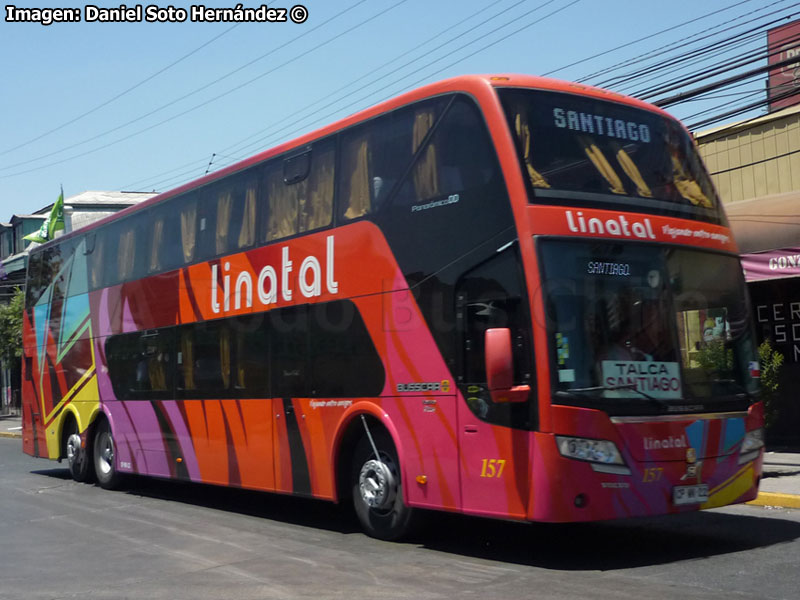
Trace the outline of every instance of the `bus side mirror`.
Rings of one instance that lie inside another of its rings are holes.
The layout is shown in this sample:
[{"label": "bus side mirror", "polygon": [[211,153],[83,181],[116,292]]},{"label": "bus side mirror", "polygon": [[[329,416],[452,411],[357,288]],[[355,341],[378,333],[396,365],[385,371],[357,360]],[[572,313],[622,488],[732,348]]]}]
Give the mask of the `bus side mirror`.
[{"label": "bus side mirror", "polygon": [[528,398],[530,390],[529,385],[513,386],[513,359],[510,328],[495,328],[486,330],[485,335],[485,357],[487,381],[493,403],[525,402]]}]

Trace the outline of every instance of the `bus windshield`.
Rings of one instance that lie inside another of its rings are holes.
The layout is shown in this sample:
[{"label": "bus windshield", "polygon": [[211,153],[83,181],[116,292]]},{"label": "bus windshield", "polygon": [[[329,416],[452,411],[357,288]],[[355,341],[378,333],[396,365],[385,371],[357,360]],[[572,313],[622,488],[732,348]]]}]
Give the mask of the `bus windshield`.
[{"label": "bus windshield", "polygon": [[547,282],[545,289],[556,394],[580,400],[601,399],[603,404],[649,404],[669,411],[692,405],[697,411],[718,400],[748,402],[748,395],[756,392],[757,384],[753,376],[758,367],[739,261],[735,257],[697,250],[626,243],[540,240],[539,246]]},{"label": "bus windshield", "polygon": [[613,102],[562,93],[505,88],[500,94],[509,125],[514,136],[521,165],[531,191],[531,202],[552,204],[561,199],[572,204],[584,202],[621,208],[634,204],[638,211],[679,215],[720,224],[724,218],[713,188],[690,138],[677,122],[656,113]]}]

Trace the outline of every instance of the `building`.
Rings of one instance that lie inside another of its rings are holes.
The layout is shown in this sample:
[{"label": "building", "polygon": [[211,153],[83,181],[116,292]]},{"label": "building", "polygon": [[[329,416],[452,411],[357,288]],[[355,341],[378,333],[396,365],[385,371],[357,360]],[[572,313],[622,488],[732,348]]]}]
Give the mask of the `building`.
[{"label": "building", "polygon": [[[50,204],[30,215],[13,215],[8,223],[0,223],[0,303],[7,303],[18,288],[24,289],[27,267],[28,249],[32,243],[23,239],[26,235],[38,231],[54,205]],[[65,234],[154,196],[154,193],[126,192],[88,191],[65,199],[64,208]],[[19,405],[17,396],[20,388],[20,369],[18,364],[0,364],[0,415]]]},{"label": "building", "polygon": [[778,406],[778,420],[768,433],[773,443],[800,444],[800,104],[764,116],[698,133],[695,137],[701,154],[722,199],[741,254],[752,302],[759,343],[768,338],[784,356],[785,362],[781,373]]}]

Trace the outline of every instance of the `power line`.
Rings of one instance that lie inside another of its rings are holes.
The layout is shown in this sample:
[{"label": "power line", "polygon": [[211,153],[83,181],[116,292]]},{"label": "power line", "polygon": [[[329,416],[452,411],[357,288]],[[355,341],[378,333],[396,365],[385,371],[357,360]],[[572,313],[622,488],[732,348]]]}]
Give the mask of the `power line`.
[{"label": "power line", "polygon": [[[535,20],[496,40],[480,48],[433,72],[427,74],[421,78],[394,91],[380,98],[375,102],[381,102],[419,84],[469,58],[491,47],[576,4],[582,0],[574,0],[542,17]],[[522,18],[527,16],[554,2],[556,0],[549,0],[535,8],[498,27],[474,40],[422,66],[377,90],[373,91],[350,104],[350,106],[359,104],[378,93],[384,91],[392,86],[459,51],[502,29],[517,22]],[[316,119],[313,123],[324,122],[338,113],[343,109],[338,109]],[[304,128],[300,128],[288,133],[284,137],[294,135]]]},{"label": "power line", "polygon": [[[245,145],[244,144],[253,138],[264,134],[282,131],[308,118],[313,115],[307,115],[286,125],[287,120],[301,114],[360,82],[410,54],[420,49],[461,25],[479,15],[484,17],[483,21],[477,25],[453,37],[425,53],[429,55],[459,38],[488,23],[509,10],[526,1],[520,0],[509,7],[487,17],[485,6],[460,21],[439,31],[430,38],[366,73],[300,109],[289,114],[269,126],[251,134],[245,138],[220,150],[217,155],[238,160],[238,158],[225,156],[223,153],[251,147],[261,143],[267,136]],[[196,160],[150,177],[146,180],[141,180],[134,185],[170,174],[183,169],[190,164],[195,164],[204,159]],[[188,172],[182,170],[181,174],[156,181],[157,186],[173,181],[182,181]],[[324,109],[355,94],[358,90],[346,94],[322,107]],[[369,82],[364,86],[370,86],[390,76],[392,71]],[[419,57],[395,68],[393,73],[420,59]],[[504,0],[497,0],[491,6],[499,4]],[[276,129],[281,123],[283,127]]]},{"label": "power line", "polygon": [[[630,42],[625,43],[583,59],[544,73],[543,76],[548,76],[571,67],[576,66],[627,47],[634,45],[643,41],[649,40],[655,37],[717,14],[747,3],[753,0],[743,0],[736,4],[711,12],[696,18],[659,31]],[[576,80],[580,82],[584,81],[586,78]],[[595,74],[593,74],[586,77],[591,77]]]},{"label": "power line", "polygon": [[706,46],[685,52],[668,59],[664,59],[651,65],[595,84],[601,87],[611,87],[633,82],[642,79],[646,79],[648,75],[656,75],[649,80],[665,77],[669,74],[691,65],[702,61],[708,55],[717,55],[722,49],[745,45],[753,42],[764,34],[764,29],[800,13],[795,13],[763,24],[756,27],[712,43]]},{"label": "power line", "polygon": [[[281,138],[290,137],[298,133],[314,123],[325,122],[341,111],[347,108],[360,105],[366,100],[417,73],[443,60],[459,51],[472,45],[494,33],[519,22],[519,20],[551,4],[557,0],[549,0],[524,13],[514,17],[510,20],[473,40],[466,43],[451,51],[404,75],[382,87],[369,93],[341,108],[337,109],[322,116],[315,115],[316,119],[311,123],[291,131],[281,136]],[[575,4],[581,0],[576,0],[540,18],[535,20],[463,57],[435,72],[429,74],[413,83],[406,85],[403,89],[412,87],[470,57],[498,43]],[[276,134],[306,119],[302,118],[281,127],[271,136],[267,136],[271,140],[280,139]],[[323,109],[331,106],[348,97],[352,96],[354,92],[322,107]],[[266,137],[248,145],[248,147],[265,142]],[[396,73],[397,69],[392,72],[379,78],[376,82],[384,79],[390,75]],[[396,90],[382,99],[390,98],[397,94],[400,90]],[[219,166],[221,168],[236,161],[234,160]],[[242,160],[239,156],[236,160]]]},{"label": "power line", "polygon": [[[196,94],[211,87],[280,50],[321,28],[367,1],[368,0],[359,0],[346,9],[339,11],[332,17],[275,48],[216,79],[152,110],[115,127],[55,151],[24,161],[0,167],[0,172],[42,160],[99,139],[147,118]],[[194,110],[245,86],[262,77],[259,76],[189,110]],[[187,113],[184,112],[160,122],[158,126]],[[402,0],[397,4],[401,4],[409,0]],[[117,141],[123,141],[129,138],[125,137]],[[97,149],[106,149],[107,145]],[[266,73],[274,72],[274,68]],[[299,56],[305,56],[307,52]],[[149,128],[138,133],[151,129]],[[293,62],[296,58],[288,62]],[[130,137],[138,134],[134,133]],[[61,164],[57,162],[52,164]]]},{"label": "power line", "polygon": [[[771,4],[743,14],[690,35],[605,68],[578,79],[579,82],[586,82],[602,75],[606,75],[622,68],[643,62],[656,55],[660,55],[677,47],[682,48],[693,41],[705,39],[748,24],[780,12],[774,11],[736,25],[730,24],[768,9],[773,6],[786,2],[788,0],[777,0]],[[739,4],[708,14],[675,27],[660,31],[645,38],[641,38],[636,42],[649,39],[665,32],[699,20],[739,5]],[[613,78],[599,81],[593,81],[593,85],[604,87],[615,85],[617,83]],[[725,26],[726,24],[731,26],[710,35],[708,34],[713,31]]]},{"label": "power line", "polygon": [[237,23],[227,29],[191,51],[142,80],[105,101],[72,119],[41,134],[4,151],[0,152],[1,156],[24,147],[45,137],[70,125],[101,109],[157,77],[219,39],[240,25]]},{"label": "power line", "polygon": [[[102,150],[142,134],[166,123],[186,115],[228,95],[294,62],[377,18],[409,0],[401,0],[388,8],[362,21],[356,25],[342,32],[304,52],[296,55],[292,58],[269,70],[221,94],[170,117],[124,137],[87,151],[64,159],[22,171],[7,175],[0,176],[0,179],[18,176],[67,162]],[[360,0],[353,7],[366,1]],[[25,164],[34,161],[27,161],[18,165]],[[0,170],[7,169],[11,167],[2,167]]]},{"label": "power line", "polygon": [[[350,87],[412,52],[413,49],[398,56],[377,68],[297,111],[284,118],[282,122],[315,106],[341,91]],[[477,25],[451,38],[432,49],[427,51],[425,55],[430,55],[467,34],[485,25],[503,14],[525,2],[527,0],[519,0],[510,6],[490,16]],[[240,145],[242,150],[260,143],[267,137],[262,137],[252,143],[242,146],[245,140],[274,129],[276,124],[274,124],[226,148],[222,152],[234,151]],[[486,8],[482,7],[479,11],[438,33],[418,46],[422,47],[435,40],[445,33],[477,15],[486,13]],[[365,84],[364,87],[371,86],[385,79],[393,74],[418,61],[422,57],[418,57],[397,67],[391,72],[385,74]],[[340,97],[317,109],[324,110],[364,89],[361,88]],[[308,118],[306,116],[284,125],[275,132],[282,131]],[[352,103],[347,106],[352,106],[356,103]]]}]

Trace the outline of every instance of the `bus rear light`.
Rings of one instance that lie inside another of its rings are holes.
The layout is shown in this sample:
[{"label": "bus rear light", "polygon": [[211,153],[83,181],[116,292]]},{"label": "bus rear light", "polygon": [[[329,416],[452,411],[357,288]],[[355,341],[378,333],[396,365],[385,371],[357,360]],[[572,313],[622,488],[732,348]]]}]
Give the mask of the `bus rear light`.
[{"label": "bus rear light", "polygon": [[560,454],[567,458],[591,463],[592,467],[595,471],[629,476],[630,472],[614,442],[606,440],[597,440],[584,438],[561,436],[556,436],[556,441]]}]

